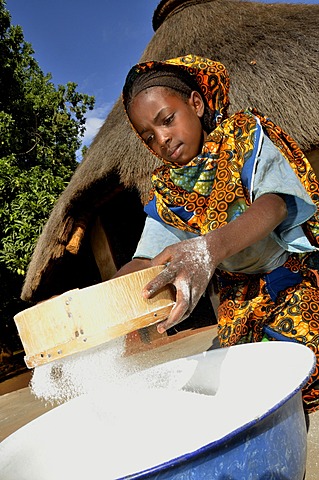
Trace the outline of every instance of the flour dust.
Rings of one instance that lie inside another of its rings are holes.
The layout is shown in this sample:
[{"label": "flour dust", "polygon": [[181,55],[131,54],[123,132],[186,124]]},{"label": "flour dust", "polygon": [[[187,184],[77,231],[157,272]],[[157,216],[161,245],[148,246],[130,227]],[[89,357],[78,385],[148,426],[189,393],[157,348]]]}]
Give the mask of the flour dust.
[{"label": "flour dust", "polygon": [[136,368],[130,362],[123,354],[125,349],[125,340],[123,336],[102,345],[35,368],[33,374],[30,384],[31,390],[35,396],[48,402],[54,404],[64,403],[80,395],[94,392],[100,390],[103,385],[108,384],[112,384],[120,382]]}]

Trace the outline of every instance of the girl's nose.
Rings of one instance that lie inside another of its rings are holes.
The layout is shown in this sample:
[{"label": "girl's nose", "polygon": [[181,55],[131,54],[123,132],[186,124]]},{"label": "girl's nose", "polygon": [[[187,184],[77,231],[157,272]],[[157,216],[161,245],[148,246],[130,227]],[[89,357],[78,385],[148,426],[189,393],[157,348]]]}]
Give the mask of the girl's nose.
[{"label": "girl's nose", "polygon": [[168,146],[170,141],[170,138],[167,132],[168,131],[159,131],[157,137],[157,141],[160,148],[162,149]]}]

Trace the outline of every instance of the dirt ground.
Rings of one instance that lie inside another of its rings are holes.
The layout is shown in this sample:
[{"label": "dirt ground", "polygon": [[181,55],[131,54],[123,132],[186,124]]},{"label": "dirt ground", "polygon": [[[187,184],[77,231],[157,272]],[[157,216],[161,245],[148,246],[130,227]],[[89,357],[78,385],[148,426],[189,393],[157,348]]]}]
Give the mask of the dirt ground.
[{"label": "dirt ground", "polygon": [[[34,397],[28,386],[32,372],[28,371],[0,383],[0,442],[8,436],[27,423],[55,407],[45,405],[44,402]],[[172,340],[167,340],[158,345],[156,359],[156,363],[171,360],[182,356],[196,354],[208,349],[212,344],[212,338],[215,338],[216,331],[216,327],[206,327],[191,335],[181,334],[176,338]],[[305,480],[318,480],[319,476],[319,411],[309,415],[310,424],[309,422],[307,453],[307,463]],[[147,347],[144,347],[144,352],[134,354],[140,354],[142,358],[147,357]],[[174,340],[174,350],[170,343]]]}]

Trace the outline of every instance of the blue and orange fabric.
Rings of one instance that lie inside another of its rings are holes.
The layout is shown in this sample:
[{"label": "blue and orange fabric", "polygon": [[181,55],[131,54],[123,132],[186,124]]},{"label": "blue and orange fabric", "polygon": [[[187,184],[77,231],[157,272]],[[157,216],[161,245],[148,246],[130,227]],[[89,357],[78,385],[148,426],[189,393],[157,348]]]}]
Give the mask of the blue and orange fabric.
[{"label": "blue and orange fabric", "polygon": [[[123,92],[124,104],[126,91],[137,76],[167,64],[185,70],[195,78],[209,107],[215,112],[216,127],[209,134],[200,154],[183,167],[163,160],[163,164],[153,172],[149,200],[145,207],[146,213],[156,219],[179,229],[203,235],[227,224],[247,210],[252,202],[249,190],[249,173],[247,182],[243,182],[243,169],[250,165],[252,171],[262,132],[266,134],[289,163],[316,206],[319,207],[319,185],[311,166],[295,141],[277,125],[254,109],[243,110],[227,118],[229,82],[227,71],[222,64],[193,55],[189,55],[162,62],[148,62],[137,65],[131,69]],[[269,338],[301,342],[313,350],[318,358],[317,368],[304,391],[305,408],[309,411],[319,408],[319,355],[318,351],[319,339],[319,285],[317,271],[319,264],[314,264],[314,254],[292,254],[284,265],[266,275],[238,274],[218,270],[217,274],[220,302],[218,317],[219,338],[222,347],[240,343],[261,341],[266,332]],[[319,216],[317,207],[316,213],[303,226],[306,237],[315,246],[319,246]]]},{"label": "blue and orange fabric", "polygon": [[319,406],[319,354],[318,350],[319,338],[319,295],[318,280],[319,258],[313,255],[304,255],[292,254],[283,266],[274,270],[267,275],[249,275],[220,271],[216,273],[219,290],[220,302],[218,310],[218,328],[220,345],[224,346],[261,341],[266,336],[269,340],[292,341],[302,343],[310,348],[316,354],[317,360],[316,366],[307,385],[303,388],[303,397],[305,408],[308,412],[317,410]]}]

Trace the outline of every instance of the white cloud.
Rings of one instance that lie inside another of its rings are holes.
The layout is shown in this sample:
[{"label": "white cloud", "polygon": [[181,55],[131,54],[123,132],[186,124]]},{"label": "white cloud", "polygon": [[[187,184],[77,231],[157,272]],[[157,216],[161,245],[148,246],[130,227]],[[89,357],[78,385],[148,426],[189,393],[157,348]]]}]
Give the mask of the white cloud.
[{"label": "white cloud", "polygon": [[97,117],[93,117],[91,118],[87,118],[85,126],[86,126],[85,134],[82,138],[82,145],[86,145],[89,146],[92,141],[97,133],[104,122],[105,118],[102,119]]},{"label": "white cloud", "polygon": [[76,152],[76,157],[78,161],[81,161],[82,156],[81,155],[81,149],[85,146],[89,147],[89,146],[98,132],[105,120],[111,109],[113,105],[110,103],[105,103],[107,104],[102,104],[94,108],[92,111],[88,111],[86,115],[85,132],[84,136],[81,139],[81,145],[80,149]]}]

